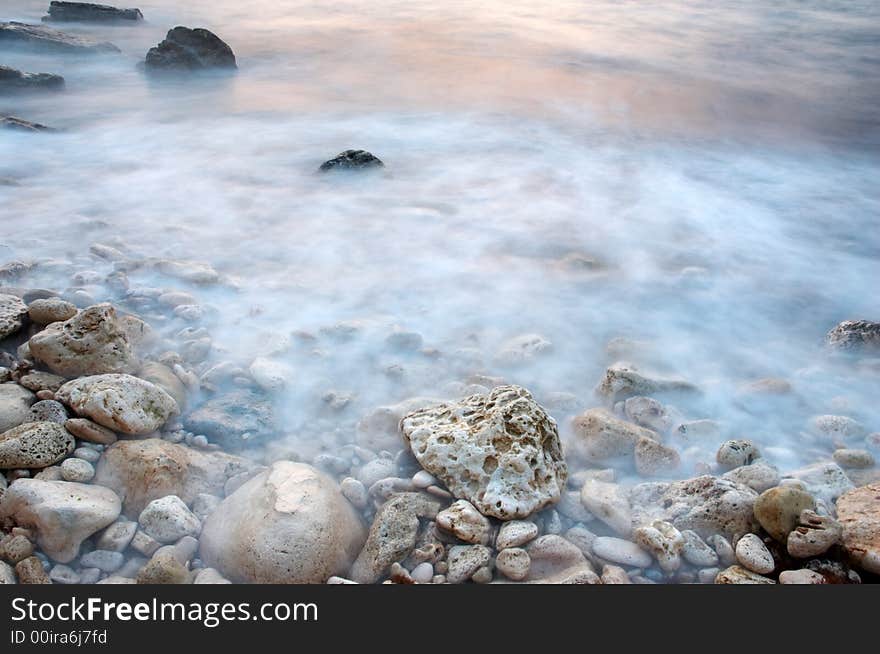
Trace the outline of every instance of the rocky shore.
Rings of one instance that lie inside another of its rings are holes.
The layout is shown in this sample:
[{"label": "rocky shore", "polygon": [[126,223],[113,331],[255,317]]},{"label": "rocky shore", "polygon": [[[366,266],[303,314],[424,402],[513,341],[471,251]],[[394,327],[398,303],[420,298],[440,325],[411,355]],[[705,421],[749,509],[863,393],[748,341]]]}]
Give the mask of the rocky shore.
[{"label": "rocky shore", "polygon": [[[606,344],[607,369],[600,379],[574,380],[564,389],[526,388],[515,382],[518,366],[539,365],[555,346],[541,333],[513,334],[496,349],[470,340],[436,346],[418,331],[381,326],[368,336],[362,323],[329,321],[318,329],[282,332],[259,353],[223,348],[216,333],[239,318],[225,315],[216,298],[237,290],[236,281],[208,262],[148,256],[121,240],[91,243],[69,259],[0,260],[0,583],[46,584],[389,583],[663,584],[854,584],[880,581],[880,425],[860,423],[843,404],[836,414],[818,414],[798,400],[791,380],[773,377],[740,380],[734,401],[763,412],[769,399],[792,402],[800,461],[786,466],[773,434],[741,434],[713,415],[689,409],[705,390],[692,381],[653,372],[643,344],[616,337]],[[334,349],[353,342],[364,350],[391,353],[363,374],[387,380],[401,379],[414,358],[435,381],[428,395],[397,392],[392,403],[361,410],[352,391],[333,387],[310,399],[309,413],[293,427],[285,418],[293,379],[319,367]],[[238,67],[232,49],[209,30],[176,27],[144,57],[145,70],[188,74]],[[814,356],[861,368],[875,366],[880,352],[880,322],[847,319],[830,329]],[[118,54],[117,47],[39,26],[0,22],[0,43],[63,54]],[[140,11],[53,1],[50,20],[142,20]],[[361,175],[387,166],[364,150],[346,150],[317,168],[322,173]],[[0,84],[60,87],[60,78],[0,67]],[[29,133],[45,126],[6,116],[0,125]]]}]

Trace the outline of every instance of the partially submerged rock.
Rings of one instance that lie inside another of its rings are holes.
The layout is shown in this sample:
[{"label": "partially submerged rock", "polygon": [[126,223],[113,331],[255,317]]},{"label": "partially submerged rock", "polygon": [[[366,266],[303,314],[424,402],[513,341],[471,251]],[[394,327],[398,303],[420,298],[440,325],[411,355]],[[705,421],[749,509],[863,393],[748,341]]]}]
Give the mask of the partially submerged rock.
[{"label": "partially submerged rock", "polygon": [[230,581],[248,583],[322,583],[334,575],[344,576],[364,542],[365,531],[359,517],[341,494],[335,482],[308,465],[281,460],[243,485],[225,500],[206,520],[200,539],[200,556],[206,564],[217,569]]},{"label": "partially submerged rock", "polygon": [[524,517],[559,500],[567,475],[555,421],[534,400],[528,391],[518,386],[499,386],[486,395],[474,395],[456,402],[442,404],[413,412],[401,420],[401,429],[415,456],[423,468],[441,480],[455,497],[467,499],[483,514],[505,520]]},{"label": "partially submerged rock", "polygon": [[36,402],[36,396],[30,391],[15,383],[2,383],[0,387],[0,434],[20,425],[28,420],[30,415],[30,407]]},{"label": "partially submerged rock", "polygon": [[828,332],[826,336],[826,342],[829,347],[836,350],[856,352],[864,350],[880,351],[880,322],[864,320],[848,320],[840,323]]},{"label": "partially submerged rock", "polygon": [[651,396],[656,394],[675,393],[683,393],[692,394],[698,391],[697,387],[687,381],[650,376],[627,364],[618,363],[607,368],[605,376],[597,389],[597,394],[613,403],[634,396]]},{"label": "partially submerged rock", "polygon": [[237,69],[235,56],[230,46],[209,30],[202,28],[193,29],[181,26],[170,29],[164,40],[148,51],[145,61],[146,69],[150,71],[193,71],[209,69]]},{"label": "partially submerged rock", "polygon": [[77,557],[82,541],[115,521],[120,512],[121,506],[118,496],[111,490],[101,486],[59,481],[45,481],[34,479],[19,479],[8,488],[0,499],[0,520],[35,530],[38,544],[47,555],[58,562],[67,563]]},{"label": "partially submerged rock", "polygon": [[52,131],[52,128],[42,124],[28,121],[26,120],[11,116],[0,116],[0,128],[23,132],[37,132]]},{"label": "partially submerged rock", "polygon": [[139,364],[132,347],[128,330],[118,318],[115,309],[109,304],[97,304],[83,310],[69,320],[52,323],[32,337],[28,343],[32,356],[44,363],[52,372],[69,377],[110,373],[133,373]]},{"label": "partially submerged rock", "polygon": [[345,150],[337,155],[333,158],[322,163],[319,169],[321,172],[325,172],[337,170],[354,170],[375,169],[384,167],[384,163],[372,154],[364,150]]},{"label": "partially submerged rock", "polygon": [[50,53],[69,54],[117,53],[121,50],[111,43],[95,41],[86,37],[70,34],[41,25],[29,24],[11,21],[12,22],[0,22],[0,47],[16,46],[31,51]]},{"label": "partially submerged rock", "polygon": [[138,8],[122,9],[111,6],[99,4],[53,0],[48,10],[48,15],[41,19],[46,22],[52,21],[61,22],[105,22],[142,21],[144,16]]},{"label": "partially submerged rock", "polygon": [[660,436],[650,430],[619,419],[605,409],[590,409],[572,420],[573,439],[570,444],[571,455],[589,462],[598,462],[624,456],[632,456],[639,441],[643,439],[658,441]]},{"label": "partially submerged rock", "polygon": [[64,78],[59,75],[48,73],[28,73],[6,66],[0,65],[0,91],[56,90],[64,87]]},{"label": "partially submerged rock", "polygon": [[212,398],[193,411],[185,420],[186,428],[195,433],[202,434],[227,449],[236,450],[258,442],[275,431],[275,422],[271,404],[265,397],[249,390],[240,389],[232,391]]},{"label": "partially submerged rock", "polygon": [[130,375],[116,374],[83,377],[66,383],[56,393],[57,399],[69,405],[78,415],[87,417],[107,428],[127,434],[148,434],[162,427],[170,416],[180,413],[177,404],[168,393],[154,384]]}]

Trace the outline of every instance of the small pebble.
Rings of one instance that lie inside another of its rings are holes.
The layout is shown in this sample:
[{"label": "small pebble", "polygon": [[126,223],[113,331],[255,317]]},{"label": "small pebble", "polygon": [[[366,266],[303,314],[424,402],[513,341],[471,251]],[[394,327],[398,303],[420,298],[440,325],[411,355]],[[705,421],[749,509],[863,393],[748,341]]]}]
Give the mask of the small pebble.
[{"label": "small pebble", "polygon": [[498,532],[495,545],[498,550],[516,547],[526,544],[537,537],[539,532],[537,525],[533,522],[525,520],[512,520],[503,523]]},{"label": "small pebble", "polygon": [[499,572],[509,579],[516,581],[521,581],[527,577],[531,566],[531,559],[528,553],[525,549],[513,547],[504,549],[497,554],[496,561],[496,566]]},{"label": "small pebble", "polygon": [[96,463],[100,459],[101,453],[89,447],[78,447],[73,452],[72,456],[86,461],[92,464]]},{"label": "small pebble", "polygon": [[87,568],[97,568],[103,572],[112,573],[119,569],[124,564],[124,555],[120,552],[105,550],[95,550],[80,557],[80,565]]},{"label": "small pebble", "polygon": [[435,477],[426,471],[421,470],[413,475],[412,482],[415,487],[421,489],[425,489],[437,483],[437,481]]},{"label": "small pebble", "polygon": [[91,480],[95,474],[95,470],[91,463],[81,458],[68,458],[62,462],[60,468],[62,478],[67,481],[83,483]]},{"label": "small pebble", "polygon": [[825,578],[820,574],[811,570],[802,569],[796,570],[787,570],[780,573],[779,578],[779,583],[788,585],[795,584],[806,584],[810,585],[821,584],[826,584]]},{"label": "small pebble", "polygon": [[757,535],[749,533],[740,538],[736,545],[735,554],[738,562],[745,568],[753,572],[760,574],[770,574],[775,568],[775,563],[771,553],[764,543]]},{"label": "small pebble", "polygon": [[432,564],[428,562],[423,562],[414,567],[410,574],[413,580],[418,583],[425,584],[431,583],[434,576],[434,569]]}]

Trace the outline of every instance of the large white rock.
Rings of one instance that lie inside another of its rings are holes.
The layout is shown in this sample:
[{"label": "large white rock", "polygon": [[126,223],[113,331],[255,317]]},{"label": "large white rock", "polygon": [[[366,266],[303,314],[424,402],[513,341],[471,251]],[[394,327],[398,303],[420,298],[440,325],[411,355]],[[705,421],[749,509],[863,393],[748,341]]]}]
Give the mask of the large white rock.
[{"label": "large white rock", "polygon": [[77,557],[82,541],[115,521],[121,510],[120,498],[111,490],[100,486],[61,481],[47,481],[25,478],[13,483],[0,498],[0,520],[35,530],[38,544],[45,553],[57,562],[66,563]]},{"label": "large white rock", "polygon": [[125,374],[107,374],[80,378],[64,384],[55,395],[57,399],[69,405],[78,415],[85,416],[105,427],[128,434],[146,434],[159,429],[170,416],[179,413],[178,404],[166,391],[147,381]]},{"label": "large white rock", "polygon": [[323,583],[332,575],[344,576],[364,543],[366,533],[359,517],[341,493],[333,480],[306,464],[280,461],[244,484],[221,503],[205,522],[200,539],[202,560],[234,582],[251,583]]},{"label": "large white rock", "polygon": [[528,391],[518,386],[498,386],[488,394],[474,395],[461,400],[415,411],[402,419],[401,428],[416,458],[425,470],[442,480],[455,497],[467,499],[483,514],[505,520],[525,517],[558,500],[565,485],[567,471],[558,436],[556,422],[534,400]]},{"label": "large white rock", "polygon": [[68,377],[109,373],[133,373],[139,364],[133,351],[128,331],[118,318],[115,309],[109,304],[99,304],[86,308],[68,320],[51,324],[29,339],[29,348],[32,356],[41,361],[53,372]]}]

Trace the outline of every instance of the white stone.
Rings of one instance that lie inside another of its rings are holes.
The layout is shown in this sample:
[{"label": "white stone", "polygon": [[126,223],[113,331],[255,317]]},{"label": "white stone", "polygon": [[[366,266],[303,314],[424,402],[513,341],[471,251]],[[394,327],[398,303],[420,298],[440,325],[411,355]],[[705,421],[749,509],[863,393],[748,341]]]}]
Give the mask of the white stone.
[{"label": "white stone", "polygon": [[653,561],[650,554],[634,543],[620,538],[600,536],[593,540],[593,553],[599,558],[626,566],[642,568],[649,567]]},{"label": "white stone", "polygon": [[535,539],[538,535],[539,531],[537,526],[534,522],[522,520],[512,520],[502,524],[498,532],[496,539],[496,549],[501,550],[521,546]]},{"label": "white stone", "polygon": [[78,458],[68,458],[62,462],[60,466],[62,478],[66,481],[73,482],[88,482],[94,477],[95,471],[91,463],[85,460]]},{"label": "white stone", "polygon": [[760,574],[770,574],[775,568],[775,563],[771,553],[761,539],[755,534],[750,533],[741,537],[737,543],[735,549],[735,554],[738,562],[747,569]]},{"label": "white stone", "polygon": [[496,566],[499,572],[509,579],[516,581],[524,580],[529,574],[531,563],[531,559],[527,551],[521,548],[507,548],[499,552],[496,558]]},{"label": "white stone", "polygon": [[620,535],[627,536],[632,532],[632,516],[631,507],[625,491],[617,484],[595,480],[586,480],[581,492],[581,501],[591,514],[609,526]]},{"label": "white stone", "polygon": [[290,385],[293,375],[293,371],[290,366],[282,362],[262,357],[257,357],[252,363],[249,369],[251,375],[255,382],[264,390],[271,393],[280,392]]},{"label": "white stone", "polygon": [[169,495],[150,502],[140,514],[138,521],[145,533],[161,543],[173,543],[185,536],[198,536],[201,529],[201,524],[199,520],[181,499],[175,495]]},{"label": "white stone", "polygon": [[491,525],[488,519],[484,516],[467,500],[458,500],[449,507],[439,512],[436,519],[437,525],[442,529],[453,534],[459,539],[468,543],[485,545],[489,544]]}]

